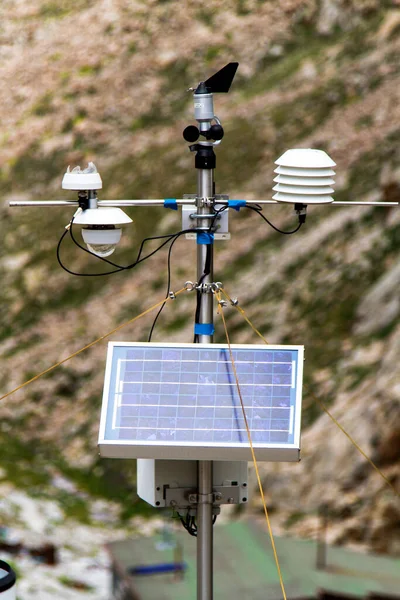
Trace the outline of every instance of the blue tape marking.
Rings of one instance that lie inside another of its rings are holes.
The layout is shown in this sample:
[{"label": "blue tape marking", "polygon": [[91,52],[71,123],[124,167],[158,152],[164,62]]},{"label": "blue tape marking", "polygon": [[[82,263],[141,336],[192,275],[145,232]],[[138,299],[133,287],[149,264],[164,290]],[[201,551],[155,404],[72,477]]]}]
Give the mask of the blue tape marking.
[{"label": "blue tape marking", "polygon": [[234,210],[239,211],[240,209],[241,208],[246,206],[246,201],[244,200],[228,200],[228,206],[229,208],[233,208]]},{"label": "blue tape marking", "polygon": [[213,335],[215,330],[214,325],[211,323],[205,324],[195,323],[194,329],[194,333],[197,335]]},{"label": "blue tape marking", "polygon": [[165,199],[164,200],[164,208],[169,208],[173,210],[177,210],[178,209],[177,200],[174,198],[167,198]]},{"label": "blue tape marking", "polygon": [[214,240],[214,235],[213,233],[205,232],[199,232],[197,235],[197,244],[200,245],[208,245],[213,244]]},{"label": "blue tape marking", "polygon": [[129,568],[128,571],[131,575],[148,575],[165,573],[169,573],[179,571],[181,572],[187,569],[187,563],[162,563],[164,564],[145,565],[141,565],[134,567]]}]

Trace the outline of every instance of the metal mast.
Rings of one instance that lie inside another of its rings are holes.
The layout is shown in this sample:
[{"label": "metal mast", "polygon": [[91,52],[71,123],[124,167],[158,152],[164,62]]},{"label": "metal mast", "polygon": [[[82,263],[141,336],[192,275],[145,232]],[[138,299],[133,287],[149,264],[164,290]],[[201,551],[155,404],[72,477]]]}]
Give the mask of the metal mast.
[{"label": "metal mast", "polygon": [[[213,170],[215,166],[215,156],[212,146],[201,148],[196,157],[196,166],[198,170],[197,189],[197,215],[205,215],[204,219],[198,216],[198,227],[206,231],[197,235],[197,281],[202,283],[202,287],[198,292],[199,296],[198,300],[200,308],[198,315],[198,331],[208,331],[208,333],[196,333],[198,343],[210,343],[213,339],[213,298],[210,285],[213,281],[213,236],[207,232],[213,215],[212,200],[214,192]],[[197,600],[212,600],[213,594],[213,484],[212,461],[198,461],[198,494],[197,517]],[[206,163],[212,166],[205,167]]]},{"label": "metal mast", "polygon": [[[190,146],[190,150],[196,152],[195,165],[197,172],[197,194],[196,198],[197,220],[197,273],[198,291],[195,330],[195,340],[199,343],[211,343],[213,339],[213,299],[211,285],[213,281],[213,246],[214,236],[211,229],[215,215],[215,199],[214,170],[216,166],[216,159],[213,146],[219,144],[223,137],[224,132],[219,120],[214,113],[213,93],[228,93],[239,63],[229,63],[207,80],[200,83],[194,91],[194,112],[198,127],[188,126],[182,134],[187,142],[196,142],[202,136],[203,140]],[[197,600],[213,600],[213,468],[212,461],[198,461],[197,520]]]}]

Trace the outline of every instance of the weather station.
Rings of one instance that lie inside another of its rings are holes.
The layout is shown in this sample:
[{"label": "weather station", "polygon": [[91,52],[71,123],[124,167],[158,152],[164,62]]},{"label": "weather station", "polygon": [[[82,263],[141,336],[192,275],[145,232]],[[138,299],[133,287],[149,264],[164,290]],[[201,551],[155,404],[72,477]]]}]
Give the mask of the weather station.
[{"label": "weather station", "polygon": [[[100,200],[98,194],[102,187],[101,176],[92,162],[83,171],[78,167],[67,171],[62,182],[63,189],[78,191],[78,200],[11,201],[10,206],[65,206],[76,210],[58,243],[57,254],[60,265],[71,275],[77,274],[64,265],[61,256],[61,245],[67,235],[81,249],[107,264],[112,269],[105,274],[131,269],[165,246],[169,247],[168,268],[173,244],[182,234],[197,244],[197,272],[194,281],[186,281],[179,293],[192,293],[197,297],[193,341],[189,343],[155,343],[150,341],[156,321],[165,304],[179,296],[170,289],[170,268],[168,278],[168,292],[155,319],[147,342],[110,342],[107,357],[99,436],[99,453],[105,457],[137,459],[137,483],[139,496],[155,507],[170,507],[190,534],[197,538],[197,600],[211,600],[213,596],[213,526],[223,504],[245,504],[249,498],[247,463],[253,460],[258,477],[257,461],[300,461],[300,434],[304,349],[300,345],[230,344],[223,314],[226,305],[238,306],[237,300],[228,297],[221,282],[215,281],[213,270],[215,240],[228,241],[230,237],[228,217],[229,211],[251,210],[281,234],[294,234],[305,225],[308,205],[345,206],[359,205],[398,206],[398,202],[335,202],[333,198],[335,163],[324,151],[312,149],[296,149],[285,152],[276,162],[274,196],[265,200],[230,199],[227,194],[215,194],[216,155],[214,151],[223,141],[224,129],[214,110],[214,95],[229,92],[239,64],[234,61],[192,89],[195,124],[187,127],[182,134],[195,158],[198,192],[179,198],[116,200]],[[174,210],[182,207],[182,228],[179,232],[151,239],[163,240],[155,251],[144,255],[145,239],[141,245],[136,261],[128,265],[120,265],[109,258],[120,240],[123,230],[131,221],[122,208],[162,206]],[[283,231],[273,225],[262,210],[283,203],[293,205],[297,225],[290,231]],[[224,323],[227,343],[213,343],[215,306]],[[74,235],[79,228],[86,247]]]}]

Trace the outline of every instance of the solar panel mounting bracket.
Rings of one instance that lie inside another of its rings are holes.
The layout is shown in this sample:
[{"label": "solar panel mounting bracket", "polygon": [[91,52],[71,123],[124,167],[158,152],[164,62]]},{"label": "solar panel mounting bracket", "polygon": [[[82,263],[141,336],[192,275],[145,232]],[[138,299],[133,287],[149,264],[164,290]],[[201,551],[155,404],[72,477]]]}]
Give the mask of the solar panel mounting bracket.
[{"label": "solar panel mounting bracket", "polygon": [[164,490],[165,506],[169,506],[173,508],[186,509],[191,508],[195,505],[206,502],[212,502],[214,508],[218,507],[223,504],[239,504],[247,502],[247,491],[243,491],[241,485],[224,485],[222,486],[213,486],[213,493],[206,498],[200,495],[192,488],[176,488],[165,486]]}]

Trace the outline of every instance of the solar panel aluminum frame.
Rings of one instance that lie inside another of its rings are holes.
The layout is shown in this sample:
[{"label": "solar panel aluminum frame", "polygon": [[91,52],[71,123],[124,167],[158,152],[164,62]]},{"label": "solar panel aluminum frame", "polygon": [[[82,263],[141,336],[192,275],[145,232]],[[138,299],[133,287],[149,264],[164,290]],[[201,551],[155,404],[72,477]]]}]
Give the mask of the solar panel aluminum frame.
[{"label": "solar panel aluminum frame", "polygon": [[[172,460],[213,460],[252,461],[250,446],[246,436],[246,443],[224,442],[211,442],[179,441],[167,442],[159,440],[141,440],[107,439],[106,433],[107,421],[110,406],[112,402],[110,391],[114,349],[119,347],[130,348],[142,347],[160,349],[170,348],[180,349],[195,348],[200,350],[211,349],[221,349],[228,350],[228,344],[152,343],[130,342],[109,342],[108,347],[102,405],[98,445],[101,456],[112,458],[148,458]],[[304,346],[294,345],[261,345],[231,344],[232,350],[296,351],[297,357],[295,379],[295,407],[293,423],[293,443],[265,442],[259,443],[253,442],[256,458],[260,461],[273,462],[296,462],[300,460],[300,441],[302,386],[303,374]]]}]

